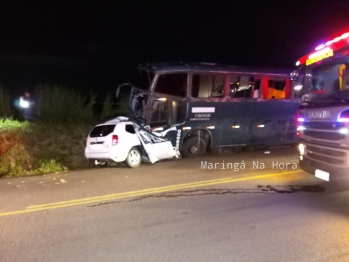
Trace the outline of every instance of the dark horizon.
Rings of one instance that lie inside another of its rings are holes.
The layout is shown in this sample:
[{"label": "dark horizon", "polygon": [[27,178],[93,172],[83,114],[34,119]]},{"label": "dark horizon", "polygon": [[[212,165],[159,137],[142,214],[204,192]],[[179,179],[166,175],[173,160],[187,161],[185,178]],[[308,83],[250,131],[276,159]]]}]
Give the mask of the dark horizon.
[{"label": "dark horizon", "polygon": [[184,2],[148,3],[142,2],[136,3],[78,0],[80,1],[3,1],[0,5],[0,17],[2,41],[0,43],[0,82],[15,93],[33,89],[38,83],[54,83],[71,85],[79,88],[113,92],[121,82],[129,81],[130,74],[139,63],[176,61],[191,62],[212,62],[245,66],[295,68],[295,63],[301,56],[312,51],[320,43],[343,33],[349,31],[349,22],[347,18],[349,11],[349,1],[345,0],[322,1],[308,0],[274,4],[268,1],[216,1],[211,5],[200,2]]}]

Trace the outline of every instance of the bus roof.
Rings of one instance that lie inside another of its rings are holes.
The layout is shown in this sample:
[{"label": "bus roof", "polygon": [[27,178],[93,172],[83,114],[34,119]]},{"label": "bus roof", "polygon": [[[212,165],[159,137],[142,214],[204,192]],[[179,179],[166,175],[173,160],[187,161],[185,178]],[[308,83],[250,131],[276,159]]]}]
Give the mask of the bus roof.
[{"label": "bus roof", "polygon": [[238,73],[245,74],[262,75],[260,74],[266,75],[289,76],[294,69],[276,68],[265,68],[241,66],[227,65],[211,63],[185,63],[179,62],[177,63],[153,63],[141,64],[137,67],[142,70],[146,70],[158,73],[167,73],[176,71],[195,72],[200,72],[223,73]]}]

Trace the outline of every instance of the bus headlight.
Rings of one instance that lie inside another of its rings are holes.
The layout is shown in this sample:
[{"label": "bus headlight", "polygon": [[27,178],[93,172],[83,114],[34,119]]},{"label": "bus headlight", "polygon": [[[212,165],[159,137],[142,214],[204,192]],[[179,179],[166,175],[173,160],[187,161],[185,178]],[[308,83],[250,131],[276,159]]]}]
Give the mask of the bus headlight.
[{"label": "bus headlight", "polygon": [[305,154],[305,145],[301,143],[300,143],[298,147],[299,151],[300,154],[303,155]]}]

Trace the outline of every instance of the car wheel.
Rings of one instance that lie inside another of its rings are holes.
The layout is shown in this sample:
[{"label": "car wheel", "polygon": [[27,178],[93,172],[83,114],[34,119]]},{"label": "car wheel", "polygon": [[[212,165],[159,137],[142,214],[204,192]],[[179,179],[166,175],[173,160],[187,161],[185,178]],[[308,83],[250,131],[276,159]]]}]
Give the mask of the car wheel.
[{"label": "car wheel", "polygon": [[136,168],[140,166],[142,161],[142,157],[140,152],[138,148],[137,147],[133,147],[129,152],[125,161],[125,163],[128,167],[132,168]]},{"label": "car wheel", "polygon": [[182,149],[182,153],[183,157],[195,157],[202,156],[206,153],[207,147],[207,145],[204,139],[197,136],[196,136],[188,139],[188,140],[184,142]]}]

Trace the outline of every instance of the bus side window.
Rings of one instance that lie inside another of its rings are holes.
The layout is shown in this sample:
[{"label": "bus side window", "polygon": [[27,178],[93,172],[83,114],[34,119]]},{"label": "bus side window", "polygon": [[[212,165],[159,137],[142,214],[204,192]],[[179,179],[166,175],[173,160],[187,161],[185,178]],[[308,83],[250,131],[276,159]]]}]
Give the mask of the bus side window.
[{"label": "bus side window", "polygon": [[257,99],[262,97],[260,86],[261,86],[261,80],[256,80],[254,86],[252,98],[256,98]]},{"label": "bus side window", "polygon": [[192,97],[197,98],[204,98],[223,97],[224,91],[224,83],[225,77],[224,75],[214,74],[195,74],[193,75],[192,84]]},{"label": "bus side window", "polygon": [[285,87],[286,86],[286,82],[285,80],[279,81],[281,80],[269,80],[268,83],[268,99],[284,99],[286,98]]},{"label": "bus side window", "polygon": [[235,98],[248,98],[252,96],[252,91],[254,88],[255,82],[254,77],[244,76],[240,76],[232,75],[230,81],[230,97]]}]

